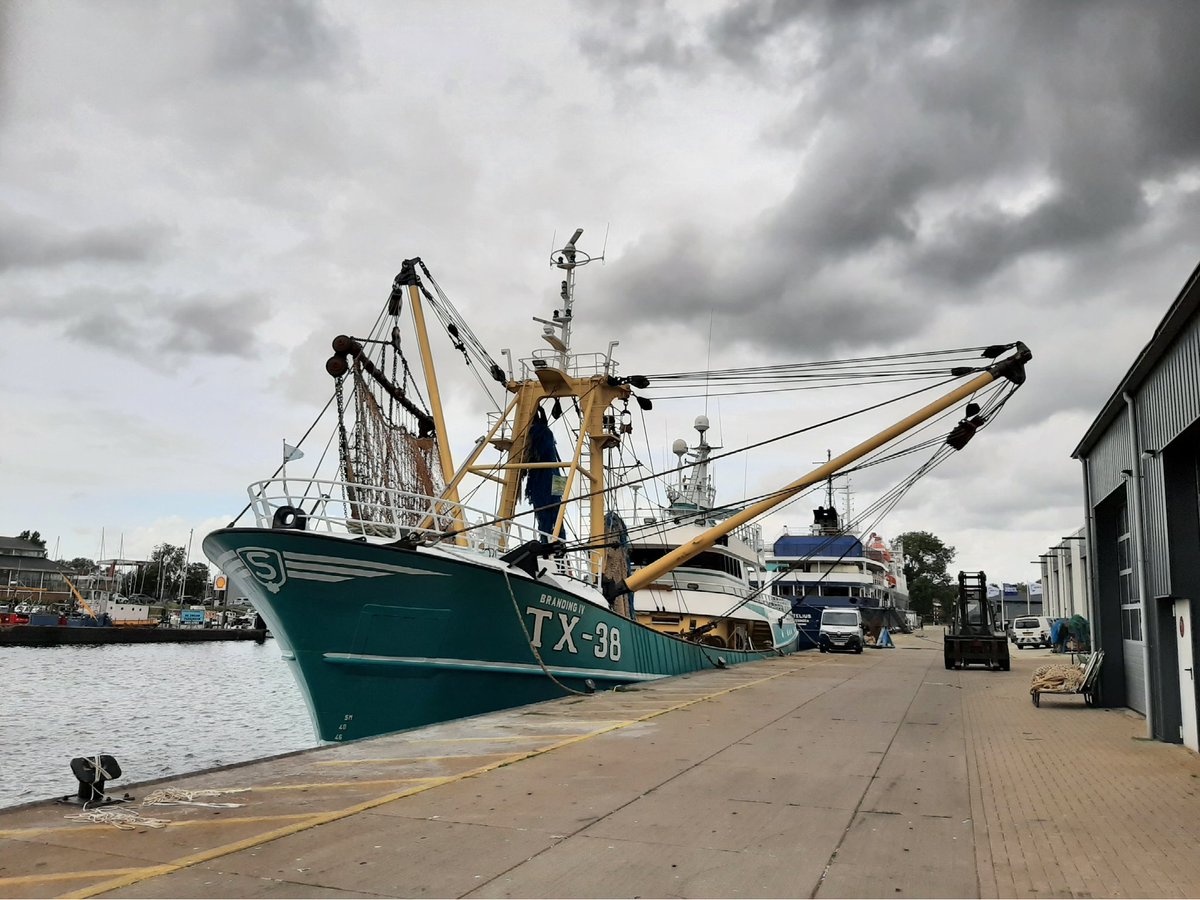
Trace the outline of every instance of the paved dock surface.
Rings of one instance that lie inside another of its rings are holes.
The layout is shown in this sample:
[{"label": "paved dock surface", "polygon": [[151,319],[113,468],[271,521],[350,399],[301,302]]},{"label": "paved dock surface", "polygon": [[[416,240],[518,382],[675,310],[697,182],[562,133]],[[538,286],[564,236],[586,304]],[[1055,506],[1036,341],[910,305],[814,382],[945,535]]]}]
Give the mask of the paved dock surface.
[{"label": "paved dock surface", "polygon": [[854,655],[806,654],[549,703],[132,788],[111,784],[140,798],[159,788],[241,790],[207,799],[240,807],[120,806],[171,824],[127,830],[64,819],[72,810],[50,803],[0,811],[0,897],[1108,897],[1200,897],[1200,759],[1182,747],[1143,741],[1144,721],[1127,711],[1088,709],[1079,696],[1044,696],[1039,710],[1029,700],[1030,675],[1050,654],[1015,650],[1011,673],[944,670],[938,629],[898,639],[899,648]]}]

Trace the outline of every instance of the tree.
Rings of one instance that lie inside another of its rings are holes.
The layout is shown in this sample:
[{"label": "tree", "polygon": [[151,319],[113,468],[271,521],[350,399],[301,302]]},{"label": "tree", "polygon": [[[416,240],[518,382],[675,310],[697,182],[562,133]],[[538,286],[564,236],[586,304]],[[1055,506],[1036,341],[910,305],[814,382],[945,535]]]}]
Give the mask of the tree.
[{"label": "tree", "polygon": [[949,583],[947,568],[953,562],[956,552],[955,548],[946,544],[936,536],[928,532],[906,532],[900,536],[904,551],[904,570],[906,578],[910,583],[921,576],[929,576],[934,583]]},{"label": "tree", "polygon": [[94,574],[97,570],[97,565],[93,560],[81,557],[77,557],[70,560],[58,560],[58,562],[68,568],[73,574],[80,575],[87,575]]},{"label": "tree", "polygon": [[151,561],[146,571],[144,581],[146,591],[161,599],[178,597],[181,578],[184,572],[185,548],[165,543],[156,546],[151,555]]},{"label": "tree", "polygon": [[39,531],[35,531],[23,530],[18,536],[19,540],[27,541],[40,547],[45,549],[46,542],[41,536]]},{"label": "tree", "polygon": [[957,587],[949,582],[943,583],[934,582],[929,576],[922,575],[908,583],[909,589],[909,607],[923,617],[933,615],[935,602],[940,604],[944,613],[955,601],[957,594]]},{"label": "tree", "polygon": [[184,590],[185,595],[204,599],[211,574],[207,563],[198,562],[187,565]]},{"label": "tree", "polygon": [[955,556],[955,548],[946,544],[930,532],[918,531],[906,533],[900,536],[904,551],[904,571],[909,590],[910,606],[914,611],[923,616],[932,615],[935,602],[940,602],[944,611],[954,601],[956,590],[947,571]]}]

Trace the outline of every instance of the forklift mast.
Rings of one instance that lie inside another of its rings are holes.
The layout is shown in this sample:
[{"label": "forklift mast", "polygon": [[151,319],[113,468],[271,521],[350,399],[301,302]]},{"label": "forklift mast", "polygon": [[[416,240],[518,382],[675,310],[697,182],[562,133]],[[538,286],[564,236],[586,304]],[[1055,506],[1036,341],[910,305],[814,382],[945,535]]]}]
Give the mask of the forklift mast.
[{"label": "forklift mast", "polygon": [[990,669],[1010,670],[1010,661],[1006,636],[997,632],[997,618],[987,595],[986,575],[982,572],[960,572],[958,578],[959,585],[958,594],[944,639],[945,668],[965,668],[972,664],[980,664]]},{"label": "forklift mast", "polygon": [[993,635],[998,629],[995,614],[987,596],[985,572],[959,572],[958,578],[959,586],[953,620],[953,633],[964,635]]}]

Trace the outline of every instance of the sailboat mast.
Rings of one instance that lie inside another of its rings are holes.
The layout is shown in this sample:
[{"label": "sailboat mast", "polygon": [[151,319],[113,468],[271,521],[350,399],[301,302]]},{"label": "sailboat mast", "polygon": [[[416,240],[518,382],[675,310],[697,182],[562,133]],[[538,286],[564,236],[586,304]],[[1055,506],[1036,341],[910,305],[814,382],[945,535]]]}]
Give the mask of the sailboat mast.
[{"label": "sailboat mast", "polygon": [[769,497],[744,509],[652,563],[641,568],[626,578],[623,584],[612,585],[609,589],[614,595],[639,590],[713,545],[721,537],[781,504],[806,488],[830,477],[839,470],[975,393],[1001,377],[1007,377],[1019,384],[1024,381],[1024,363],[1033,356],[1023,344],[1018,343],[1016,354],[992,365],[971,380],[788,485]]}]

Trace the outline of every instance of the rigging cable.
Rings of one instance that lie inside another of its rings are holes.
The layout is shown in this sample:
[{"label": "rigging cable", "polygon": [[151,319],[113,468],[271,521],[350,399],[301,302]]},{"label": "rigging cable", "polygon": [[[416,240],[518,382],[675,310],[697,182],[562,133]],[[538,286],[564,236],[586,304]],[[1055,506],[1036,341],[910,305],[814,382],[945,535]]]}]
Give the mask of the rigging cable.
[{"label": "rigging cable", "polygon": [[[714,461],[764,446],[878,409],[944,386],[956,378],[951,378],[841,415],[739,448],[711,456],[709,461]],[[463,533],[475,528],[498,524],[541,511],[540,507],[501,518],[497,518],[461,529],[456,533]],[[691,464],[686,464],[640,479],[627,483],[632,484],[675,473],[690,468]],[[579,500],[588,499],[593,496],[608,492],[612,488],[604,488],[579,496]],[[443,539],[453,536],[452,532],[445,532],[437,539]]]}]

